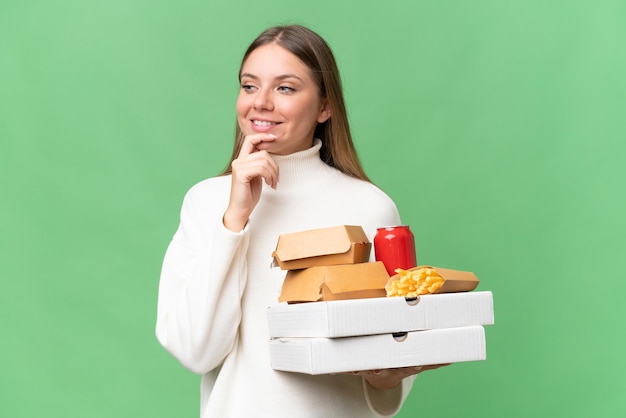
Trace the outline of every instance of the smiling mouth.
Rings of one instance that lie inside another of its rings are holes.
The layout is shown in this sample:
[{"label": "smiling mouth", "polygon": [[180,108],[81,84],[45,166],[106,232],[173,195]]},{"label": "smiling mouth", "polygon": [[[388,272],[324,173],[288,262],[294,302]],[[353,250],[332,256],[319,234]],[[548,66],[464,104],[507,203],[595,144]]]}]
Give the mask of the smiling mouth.
[{"label": "smiling mouth", "polygon": [[278,123],[276,122],[265,121],[257,120],[252,120],[252,122],[255,126],[262,127],[269,127],[278,125]]}]

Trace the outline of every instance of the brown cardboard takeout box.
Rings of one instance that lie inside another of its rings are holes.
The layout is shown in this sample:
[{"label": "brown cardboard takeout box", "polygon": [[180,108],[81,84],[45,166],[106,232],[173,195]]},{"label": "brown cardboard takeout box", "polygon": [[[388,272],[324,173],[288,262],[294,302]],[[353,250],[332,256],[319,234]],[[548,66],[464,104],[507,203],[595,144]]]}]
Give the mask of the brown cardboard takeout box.
[{"label": "brown cardboard takeout box", "polygon": [[[448,293],[472,291],[478,286],[479,280],[474,273],[465,271],[455,270],[425,265],[420,265],[406,270],[411,271],[426,267],[435,270],[444,280],[443,284],[435,293]],[[391,276],[388,282],[398,279],[399,274]]]},{"label": "brown cardboard takeout box", "polygon": [[384,287],[388,280],[389,276],[382,262],[368,262],[366,263],[350,264],[330,266],[319,266],[298,270],[289,270],[284,280],[279,302],[285,302],[292,303],[365,298],[385,297],[386,293]]},{"label": "brown cardboard takeout box", "polygon": [[361,226],[342,225],[334,227],[324,228],[280,235],[273,255],[275,263],[283,270],[289,270],[304,269],[309,267],[361,263],[369,261],[370,252],[372,246]]}]

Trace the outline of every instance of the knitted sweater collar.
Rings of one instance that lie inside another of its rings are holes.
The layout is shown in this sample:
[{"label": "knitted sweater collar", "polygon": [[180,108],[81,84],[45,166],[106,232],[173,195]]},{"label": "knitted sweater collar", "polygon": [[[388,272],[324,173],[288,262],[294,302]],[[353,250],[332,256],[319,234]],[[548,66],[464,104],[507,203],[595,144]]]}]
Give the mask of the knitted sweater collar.
[{"label": "knitted sweater collar", "polygon": [[330,167],[321,160],[320,155],[320,150],[323,143],[318,139],[314,139],[313,146],[307,150],[301,151],[287,155],[272,155],[279,168],[279,177],[278,190],[283,190],[290,189],[294,187],[301,187],[305,184],[314,181],[319,181],[320,177],[329,171]]}]

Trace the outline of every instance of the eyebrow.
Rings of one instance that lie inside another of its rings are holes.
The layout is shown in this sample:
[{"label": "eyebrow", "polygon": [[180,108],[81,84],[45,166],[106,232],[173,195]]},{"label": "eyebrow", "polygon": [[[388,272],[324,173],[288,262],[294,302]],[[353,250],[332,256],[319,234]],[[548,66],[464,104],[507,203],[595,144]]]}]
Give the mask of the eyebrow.
[{"label": "eyebrow", "polygon": [[[285,74],[275,77],[275,79],[280,81],[292,78],[294,78],[301,81],[305,81],[302,78],[294,74]],[[239,76],[240,80],[245,77],[257,80],[260,78],[250,73],[243,73]]]}]

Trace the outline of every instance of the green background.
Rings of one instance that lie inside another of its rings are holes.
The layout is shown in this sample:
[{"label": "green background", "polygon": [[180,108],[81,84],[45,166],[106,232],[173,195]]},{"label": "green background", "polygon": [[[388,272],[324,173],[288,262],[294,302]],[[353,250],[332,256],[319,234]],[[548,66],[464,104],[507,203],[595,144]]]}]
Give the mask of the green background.
[{"label": "green background", "polygon": [[263,28],[280,23],[303,23],[320,32],[334,48],[341,71],[357,148],[369,175],[397,202],[405,222],[415,231],[418,262],[475,272],[481,280],[480,289],[494,292],[496,324],[487,328],[488,361],[457,364],[420,376],[400,417],[626,417],[626,367],[624,357],[626,199],[625,195],[626,3],[622,1],[537,1],[475,0],[409,1],[319,0],[315,2],[264,1],[64,0],[1,0],[0,11],[0,415],[4,417],[198,417],[199,377],[185,370],[159,346],[154,336],[157,285],[163,253],[176,227],[183,195],[191,185],[222,170],[231,152],[239,59],[245,47]]}]

